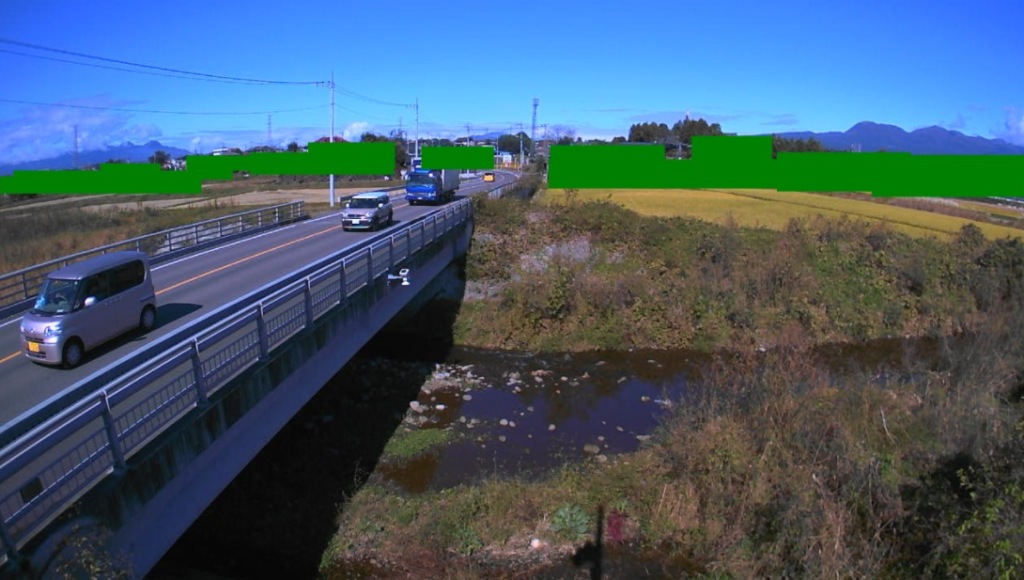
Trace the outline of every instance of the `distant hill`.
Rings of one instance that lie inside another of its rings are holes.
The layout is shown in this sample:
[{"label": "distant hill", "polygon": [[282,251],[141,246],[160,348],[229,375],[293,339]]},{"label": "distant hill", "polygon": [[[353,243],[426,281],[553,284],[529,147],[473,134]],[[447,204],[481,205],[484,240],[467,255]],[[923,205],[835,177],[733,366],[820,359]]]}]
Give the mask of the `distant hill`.
[{"label": "distant hill", "polygon": [[493,131],[484,134],[471,136],[472,141],[476,141],[495,140],[509,132],[501,131]]},{"label": "distant hill", "polygon": [[[146,162],[150,156],[159,150],[163,150],[173,158],[178,158],[192,153],[186,150],[163,145],[157,141],[151,141],[142,145],[137,145],[130,142],[126,142],[119,146],[98,150],[83,151],[79,153],[79,163],[81,167],[106,162],[112,159],[118,159],[133,162]],[[0,165],[0,175],[11,175],[14,170],[57,170],[74,168],[74,153],[69,153],[46,159],[13,164]]]},{"label": "distant hill", "polygon": [[1015,145],[1001,139],[990,139],[969,136],[936,126],[927,127],[908,132],[896,126],[864,121],[857,124],[845,132],[799,132],[777,133],[780,137],[795,139],[807,139],[812,137],[819,141],[827,148],[837,150],[850,150],[854,145],[859,145],[862,152],[871,152],[884,149],[888,151],[905,152],[924,155],[943,155],[947,154],[968,155],[1009,155],[1024,154],[1024,147]]}]

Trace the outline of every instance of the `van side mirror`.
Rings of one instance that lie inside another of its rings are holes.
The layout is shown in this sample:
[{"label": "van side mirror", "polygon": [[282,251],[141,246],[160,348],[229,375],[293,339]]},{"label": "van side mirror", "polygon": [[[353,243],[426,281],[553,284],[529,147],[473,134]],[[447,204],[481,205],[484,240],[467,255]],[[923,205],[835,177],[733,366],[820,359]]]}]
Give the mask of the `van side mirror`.
[{"label": "van side mirror", "polygon": [[88,307],[93,306],[96,302],[96,298],[92,296],[88,297],[84,300],[83,308],[84,307]]}]

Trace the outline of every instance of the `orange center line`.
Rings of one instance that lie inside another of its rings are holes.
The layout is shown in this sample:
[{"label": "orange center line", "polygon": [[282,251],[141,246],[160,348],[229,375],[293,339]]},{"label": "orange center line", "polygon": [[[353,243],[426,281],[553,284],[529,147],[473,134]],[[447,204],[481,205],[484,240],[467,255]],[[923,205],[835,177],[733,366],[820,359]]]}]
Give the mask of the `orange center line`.
[{"label": "orange center line", "polygon": [[160,290],[156,292],[156,295],[160,295],[208,276],[267,254],[289,246],[293,245],[341,228],[344,226],[338,225],[304,237],[285,243],[219,267],[208,271]]},{"label": "orange center line", "polygon": [[0,360],[0,364],[4,364],[3,363],[11,360],[21,355],[21,351],[16,352],[1,359]]}]

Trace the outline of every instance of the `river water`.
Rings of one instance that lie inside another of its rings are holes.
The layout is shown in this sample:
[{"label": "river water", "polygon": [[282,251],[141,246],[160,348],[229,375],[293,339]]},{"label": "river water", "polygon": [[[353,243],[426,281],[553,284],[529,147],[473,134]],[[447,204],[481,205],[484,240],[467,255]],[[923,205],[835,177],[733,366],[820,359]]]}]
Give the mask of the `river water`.
[{"label": "river water", "polygon": [[[315,578],[320,555],[334,530],[337,507],[375,471],[414,494],[470,482],[492,474],[536,477],[568,461],[594,456],[597,460],[636,450],[673,405],[683,404],[712,356],[692,351],[637,351],[546,355],[453,348],[443,361],[420,362],[413,353],[399,358],[391,347],[377,345],[352,361],[294,418],[198,520],[147,578],[151,580],[193,579],[220,580],[269,577]],[[926,357],[937,357],[939,342],[887,340],[852,346],[818,348],[816,355],[836,371],[898,369],[909,348]],[[448,428],[456,434],[454,441],[406,462],[381,462],[383,446],[399,429]]]}]

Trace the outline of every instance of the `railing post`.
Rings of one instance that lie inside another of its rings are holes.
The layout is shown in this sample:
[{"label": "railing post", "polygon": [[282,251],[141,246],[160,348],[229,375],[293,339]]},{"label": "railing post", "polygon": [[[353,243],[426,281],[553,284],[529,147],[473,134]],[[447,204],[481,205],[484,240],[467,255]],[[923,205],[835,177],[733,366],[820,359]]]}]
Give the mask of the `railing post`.
[{"label": "railing post", "polygon": [[393,270],[395,265],[394,246],[394,235],[388,237],[389,247],[389,270]]},{"label": "railing post", "polygon": [[137,240],[136,243],[136,251],[141,251],[141,240]]},{"label": "railing post", "polygon": [[280,208],[276,207],[275,206],[274,212],[275,210],[275,223],[280,224]]},{"label": "railing post", "polygon": [[313,306],[312,287],[311,278],[306,278],[305,283],[305,289],[304,293],[306,317],[306,328],[313,328],[314,318]]},{"label": "railing post", "polygon": [[198,339],[193,339],[191,349],[191,359],[197,395],[197,406],[204,406],[208,403],[205,377],[202,368]]},{"label": "railing post", "polygon": [[346,260],[342,260],[340,270],[340,291],[339,304],[344,304],[347,300],[348,296],[347,287]]},{"label": "railing post", "polygon": [[28,280],[27,273],[22,273],[22,283],[24,296],[25,300],[30,298],[28,287]]},{"label": "railing post", "polygon": [[116,429],[116,425],[114,421],[106,391],[102,391],[101,395],[103,406],[102,413],[109,444],[114,461],[115,469],[120,470],[126,469],[126,464],[123,452],[120,445],[120,439]]},{"label": "railing post", "polygon": [[9,560],[16,565],[20,565],[23,557],[16,549],[16,544],[10,534],[2,517],[0,517],[0,540],[3,543],[5,551]]},{"label": "railing post", "polygon": [[199,244],[199,229],[198,224],[194,226],[194,244],[197,245]]},{"label": "railing post", "polygon": [[257,305],[257,320],[258,334],[260,353],[260,359],[265,360],[269,355],[269,340],[266,323],[264,305],[262,302]]},{"label": "railing post", "polygon": [[366,249],[367,257],[367,285],[371,286],[374,280],[373,270],[373,266],[372,245]]},{"label": "railing post", "polygon": [[218,220],[219,236],[217,237],[224,237],[224,235],[223,220]]},{"label": "railing post", "polygon": [[261,210],[257,212],[258,227],[262,228],[263,224],[263,214],[262,210]]}]

